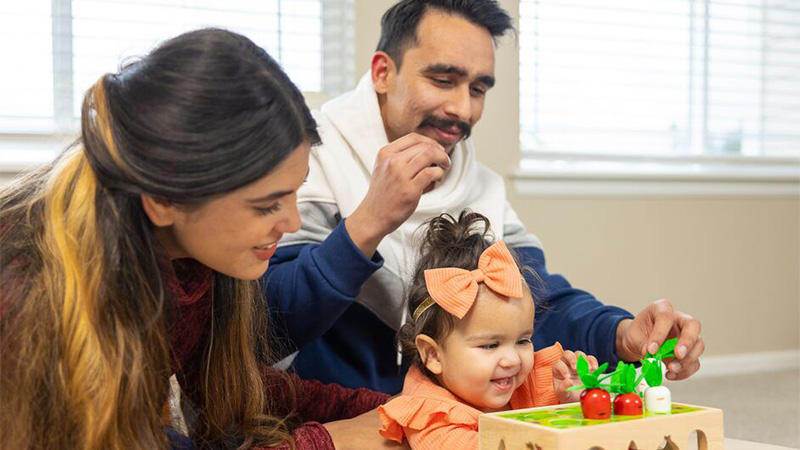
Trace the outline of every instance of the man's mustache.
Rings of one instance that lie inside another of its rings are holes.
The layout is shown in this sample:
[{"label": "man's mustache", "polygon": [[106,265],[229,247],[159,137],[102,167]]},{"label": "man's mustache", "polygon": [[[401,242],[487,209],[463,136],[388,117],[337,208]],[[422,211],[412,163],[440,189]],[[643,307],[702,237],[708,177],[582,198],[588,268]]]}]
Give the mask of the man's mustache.
[{"label": "man's mustache", "polygon": [[462,135],[462,139],[467,139],[471,133],[471,126],[467,122],[450,120],[437,117],[433,115],[426,115],[419,126],[420,129],[426,126],[431,126],[444,129],[448,129],[455,126],[459,129]]}]

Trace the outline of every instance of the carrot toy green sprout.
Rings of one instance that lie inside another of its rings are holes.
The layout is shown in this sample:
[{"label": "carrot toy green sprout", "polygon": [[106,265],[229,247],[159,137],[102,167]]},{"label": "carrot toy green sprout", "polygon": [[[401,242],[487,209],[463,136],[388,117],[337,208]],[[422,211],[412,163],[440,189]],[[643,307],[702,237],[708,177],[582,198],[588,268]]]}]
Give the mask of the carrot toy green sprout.
[{"label": "carrot toy green sprout", "polygon": [[580,397],[581,407],[584,417],[590,419],[608,419],[611,415],[611,403],[609,393],[601,387],[601,382],[613,374],[600,377],[608,367],[608,363],[604,363],[594,371],[590,371],[589,364],[587,360],[580,354],[576,367],[578,375],[583,385],[569,388],[568,391],[581,389],[585,389]]},{"label": "carrot toy green sprout", "polygon": [[675,357],[674,349],[677,343],[678,338],[672,338],[664,342],[657,352],[653,355],[648,352],[648,358],[654,358],[660,360],[668,358]]},{"label": "carrot toy green sprout", "polygon": [[664,342],[655,355],[648,354],[648,357],[642,360],[642,372],[647,383],[648,387],[644,393],[645,405],[648,411],[658,413],[671,413],[671,394],[668,388],[662,385],[663,379],[663,359],[674,357],[674,348],[679,338],[674,338]]},{"label": "carrot toy green sprout", "polygon": [[636,377],[636,370],[635,365],[619,362],[617,368],[613,374],[611,381],[611,391],[618,394],[614,400],[614,414],[621,415],[639,415],[643,414],[643,405],[642,400],[636,392],[636,388],[642,379],[642,376]]}]

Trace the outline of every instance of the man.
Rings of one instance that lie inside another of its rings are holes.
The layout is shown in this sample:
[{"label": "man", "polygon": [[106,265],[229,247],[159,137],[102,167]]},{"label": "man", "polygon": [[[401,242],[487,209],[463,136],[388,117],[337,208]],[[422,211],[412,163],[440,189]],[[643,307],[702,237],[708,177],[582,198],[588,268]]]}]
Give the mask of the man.
[{"label": "man", "polygon": [[668,378],[682,379],[697,371],[704,346],[699,337],[700,322],[674,310],[666,299],[652,304],[635,317],[620,308],[603,305],[588,293],[572,288],[565,278],[547,272],[540,242],[526,230],[506,200],[503,178],[475,161],[475,152],[468,135],[481,116],[485,97],[494,84],[494,40],[513,28],[511,19],[494,0],[403,0],[387,11],[382,20],[382,35],[368,72],[354,90],[326,103],[317,115],[323,144],[313,150],[308,182],[297,195],[303,221],[302,230],[283,239],[266,276],[266,291],[275,324],[299,351],[293,364],[302,377],[395,393],[401,390],[405,367],[400,366],[394,339],[396,330],[409,319],[403,306],[404,290],[416,257],[414,232],[427,219],[444,211],[456,216],[466,206],[489,217],[496,238],[505,240],[538,275],[543,283],[529,280],[535,296],[547,305],[536,312],[534,347],[541,348],[559,340],[565,348],[579,349],[597,356],[601,361],[638,360],[648,349],[653,353],[665,338],[680,335],[676,360],[670,364]]}]

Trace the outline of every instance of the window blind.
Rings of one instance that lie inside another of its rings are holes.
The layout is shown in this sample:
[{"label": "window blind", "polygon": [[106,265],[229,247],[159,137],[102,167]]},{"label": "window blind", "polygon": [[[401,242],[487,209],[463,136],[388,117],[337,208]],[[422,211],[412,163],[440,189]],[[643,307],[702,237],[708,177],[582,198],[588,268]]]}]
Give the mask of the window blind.
[{"label": "window blind", "polygon": [[520,2],[520,138],[524,154],[543,152],[604,155],[696,156],[701,155],[800,156],[800,1],[752,0],[524,0]]},{"label": "window blind", "polygon": [[[323,68],[340,69],[349,66],[348,55],[349,43],[341,41],[349,36],[325,25],[325,16],[341,20],[353,17],[346,9],[352,0],[230,0],[223,2],[208,0],[27,0],[23,2],[3,2],[0,6],[0,53],[4,62],[0,72],[0,133],[62,133],[76,130],[84,91],[103,74],[115,71],[126,58],[143,56],[158,43],[183,32],[202,27],[220,27],[243,34],[268,51],[283,67],[301,90],[339,92],[345,87],[343,79],[325,82]],[[353,28],[345,22],[338,27]]]}]

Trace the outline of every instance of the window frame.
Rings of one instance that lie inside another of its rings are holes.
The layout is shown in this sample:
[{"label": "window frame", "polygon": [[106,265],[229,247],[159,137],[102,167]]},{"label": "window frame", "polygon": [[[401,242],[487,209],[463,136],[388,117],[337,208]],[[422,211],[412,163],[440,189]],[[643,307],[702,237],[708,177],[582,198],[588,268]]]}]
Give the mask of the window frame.
[{"label": "window frame", "polygon": [[[65,148],[79,136],[80,119],[74,116],[73,75],[72,0],[51,0],[51,11],[53,74],[53,117],[54,127],[52,132],[20,131],[10,130],[0,131],[0,182],[6,181],[15,175],[38,167],[51,161]],[[322,0],[323,73],[336,73],[337,77],[322,77],[322,91],[303,91],[310,108],[318,107],[327,100],[351,87],[354,70],[354,0]],[[69,74],[69,76],[56,76],[56,74]]]},{"label": "window frame", "polygon": [[[751,156],[741,155],[731,156],[694,153],[676,156],[664,155],[619,155],[603,153],[551,152],[523,147],[521,115],[521,108],[517,118],[519,125],[519,163],[511,176],[516,192],[524,196],[551,197],[685,197],[690,196],[713,197],[800,197],[800,157]],[[519,73],[518,94],[523,82],[523,74]],[[522,67],[517,60],[517,71]]]},{"label": "window frame", "polygon": [[674,157],[660,156],[634,157],[623,156],[550,153],[542,153],[535,156],[523,155],[518,168],[512,176],[516,192],[524,196],[563,197],[787,197],[800,198],[800,158],[711,156],[702,155]]}]

